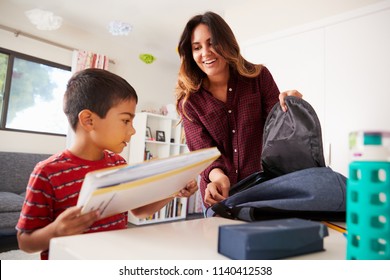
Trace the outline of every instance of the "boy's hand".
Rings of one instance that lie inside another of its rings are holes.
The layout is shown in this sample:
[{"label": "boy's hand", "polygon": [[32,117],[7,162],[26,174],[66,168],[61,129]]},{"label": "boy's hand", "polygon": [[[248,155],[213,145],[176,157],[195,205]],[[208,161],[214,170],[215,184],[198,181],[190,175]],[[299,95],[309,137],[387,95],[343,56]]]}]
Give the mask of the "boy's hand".
[{"label": "boy's hand", "polygon": [[180,191],[176,196],[179,197],[189,197],[195,193],[198,189],[198,188],[196,180],[191,180],[193,181],[188,182],[186,186],[181,190]]},{"label": "boy's hand", "polygon": [[67,209],[57,217],[57,218],[54,222],[54,233],[55,237],[72,235],[76,234],[80,234],[86,231],[95,221],[99,219],[100,215],[98,210],[90,212],[85,214],[81,214],[81,208],[76,206]]}]

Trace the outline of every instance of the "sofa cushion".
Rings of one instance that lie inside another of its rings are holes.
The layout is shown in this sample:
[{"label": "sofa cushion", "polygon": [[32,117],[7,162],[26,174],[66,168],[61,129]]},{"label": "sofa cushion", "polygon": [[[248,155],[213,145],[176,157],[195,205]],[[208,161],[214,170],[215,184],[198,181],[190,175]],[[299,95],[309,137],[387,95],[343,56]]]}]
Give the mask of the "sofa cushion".
[{"label": "sofa cushion", "polygon": [[37,163],[47,158],[51,155],[45,154],[22,153],[14,152],[0,152],[0,191],[6,191],[15,193],[19,194],[25,191],[27,186],[30,175],[34,168]]},{"label": "sofa cushion", "polygon": [[11,233],[13,232],[15,235],[16,231],[10,230],[8,229],[15,229],[17,223],[19,219],[20,213],[21,212],[8,212],[6,213],[0,213],[0,231],[2,234],[0,235],[7,235],[9,234],[5,234],[4,231],[6,228]]},{"label": "sofa cushion", "polygon": [[[24,197],[21,196],[13,193],[7,192],[0,192],[0,213],[13,212],[20,212],[24,201]],[[0,225],[1,225],[3,221],[1,219]]]}]

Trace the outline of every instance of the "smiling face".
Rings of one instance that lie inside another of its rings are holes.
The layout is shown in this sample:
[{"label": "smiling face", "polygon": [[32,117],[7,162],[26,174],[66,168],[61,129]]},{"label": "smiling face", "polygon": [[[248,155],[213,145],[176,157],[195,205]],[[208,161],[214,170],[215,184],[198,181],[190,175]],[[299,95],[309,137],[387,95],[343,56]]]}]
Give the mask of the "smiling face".
[{"label": "smiling face", "polygon": [[109,110],[104,118],[101,118],[95,114],[93,118],[93,130],[91,133],[91,138],[95,146],[102,151],[106,149],[116,153],[120,153],[126,147],[132,136],[136,132],[133,126],[133,120],[135,116],[136,106],[136,101],[132,99],[120,102]]},{"label": "smiling face", "polygon": [[209,29],[207,25],[203,24],[199,24],[193,31],[191,38],[192,51],[193,57],[199,68],[210,78],[214,76],[226,75],[229,71],[228,64],[225,59],[216,52],[213,46],[212,41],[211,34]]}]

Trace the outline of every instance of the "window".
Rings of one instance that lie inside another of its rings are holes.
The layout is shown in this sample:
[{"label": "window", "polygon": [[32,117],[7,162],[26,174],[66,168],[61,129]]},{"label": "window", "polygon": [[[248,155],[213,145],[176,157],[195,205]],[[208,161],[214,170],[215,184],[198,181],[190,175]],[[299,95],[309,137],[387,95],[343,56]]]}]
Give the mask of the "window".
[{"label": "window", "polygon": [[68,122],[62,108],[62,101],[67,82],[71,76],[71,68],[66,66],[47,61],[0,48],[0,108],[1,116],[0,129],[5,130],[15,130],[64,135],[67,133]]}]

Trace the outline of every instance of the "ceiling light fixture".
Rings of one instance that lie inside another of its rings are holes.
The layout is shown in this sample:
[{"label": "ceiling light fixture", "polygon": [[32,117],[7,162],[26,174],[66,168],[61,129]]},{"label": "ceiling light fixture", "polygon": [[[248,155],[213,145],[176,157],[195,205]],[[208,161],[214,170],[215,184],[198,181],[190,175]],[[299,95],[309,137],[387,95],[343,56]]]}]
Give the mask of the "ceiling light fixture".
[{"label": "ceiling light fixture", "polygon": [[31,23],[35,25],[37,29],[42,30],[55,30],[61,27],[62,23],[62,17],[54,15],[52,12],[39,9],[31,9],[33,10],[26,11],[25,14],[27,16]]},{"label": "ceiling light fixture", "polygon": [[108,29],[111,34],[115,36],[121,36],[128,35],[131,30],[132,30],[132,26],[128,23],[127,23],[120,21],[114,20],[110,22],[108,26]]}]

